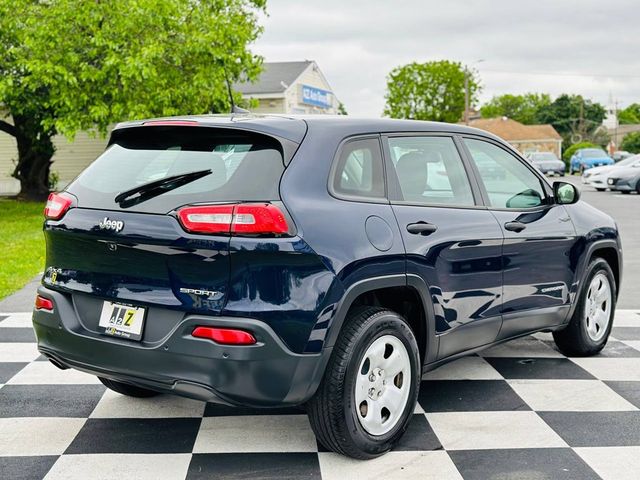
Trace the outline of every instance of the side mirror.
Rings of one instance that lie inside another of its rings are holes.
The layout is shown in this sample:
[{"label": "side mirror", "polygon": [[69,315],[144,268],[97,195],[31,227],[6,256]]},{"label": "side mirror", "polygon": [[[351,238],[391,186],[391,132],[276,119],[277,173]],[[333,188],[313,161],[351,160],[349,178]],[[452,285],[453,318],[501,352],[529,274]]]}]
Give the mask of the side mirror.
[{"label": "side mirror", "polygon": [[577,202],[580,197],[580,193],[576,186],[570,183],[559,181],[553,183],[554,198],[558,204],[573,204]]}]

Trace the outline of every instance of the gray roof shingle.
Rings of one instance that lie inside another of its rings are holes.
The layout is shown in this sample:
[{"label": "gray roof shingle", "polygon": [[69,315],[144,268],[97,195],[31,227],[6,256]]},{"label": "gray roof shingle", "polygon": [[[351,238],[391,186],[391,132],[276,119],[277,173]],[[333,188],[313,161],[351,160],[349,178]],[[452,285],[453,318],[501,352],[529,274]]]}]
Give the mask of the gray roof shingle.
[{"label": "gray roof shingle", "polygon": [[285,91],[313,61],[293,61],[291,62],[271,62],[263,64],[264,69],[257,81],[254,83],[238,83],[233,86],[234,90],[238,91],[243,94],[253,94],[280,93]]}]

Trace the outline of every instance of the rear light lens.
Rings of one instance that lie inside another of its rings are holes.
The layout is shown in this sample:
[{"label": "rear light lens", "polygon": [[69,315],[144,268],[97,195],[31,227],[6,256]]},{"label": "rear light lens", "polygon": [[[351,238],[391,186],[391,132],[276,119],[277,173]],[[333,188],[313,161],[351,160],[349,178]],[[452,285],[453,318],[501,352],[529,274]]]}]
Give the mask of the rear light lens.
[{"label": "rear light lens", "polygon": [[64,194],[58,193],[51,193],[48,198],[44,211],[44,216],[48,219],[54,220],[58,220],[64,216],[71,206],[73,201],[70,197]]},{"label": "rear light lens", "polygon": [[200,326],[194,329],[192,333],[193,337],[209,339],[217,343],[224,345],[252,345],[257,343],[255,337],[250,333],[242,330]]},{"label": "rear light lens", "polygon": [[52,300],[43,297],[39,295],[36,295],[35,304],[35,308],[38,310],[42,310],[53,311],[54,307]]},{"label": "rear light lens", "polygon": [[233,205],[220,205],[185,207],[178,211],[178,218],[185,230],[195,233],[267,234],[285,234],[289,232],[289,227],[283,213],[277,206],[270,204],[256,204],[246,203]]}]

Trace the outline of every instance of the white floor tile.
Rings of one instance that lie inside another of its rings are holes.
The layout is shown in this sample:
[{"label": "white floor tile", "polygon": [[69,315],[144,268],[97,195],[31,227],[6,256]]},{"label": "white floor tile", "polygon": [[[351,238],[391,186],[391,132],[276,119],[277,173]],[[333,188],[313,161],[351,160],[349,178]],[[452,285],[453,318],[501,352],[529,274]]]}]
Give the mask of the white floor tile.
[{"label": "white floor tile", "polygon": [[10,379],[9,384],[98,384],[100,383],[97,377],[89,374],[72,369],[62,370],[56,367],[49,362],[43,361],[32,362]]},{"label": "white floor tile", "polygon": [[103,480],[124,479],[149,480],[164,479],[169,480],[185,478],[191,458],[191,454],[88,454],[86,455],[65,455],[59,458],[45,477],[45,480]]},{"label": "white floor tile", "polygon": [[30,362],[39,357],[39,354],[36,343],[2,343],[2,331],[0,328],[0,362]]},{"label": "white floor tile", "polygon": [[570,360],[586,370],[600,380],[640,381],[640,358],[605,358],[592,357],[588,358],[571,358]]},{"label": "white floor tile", "polygon": [[613,326],[616,327],[640,327],[640,312],[637,310],[616,310]]},{"label": "white floor tile", "polygon": [[32,321],[32,312],[27,312],[21,313],[0,314],[1,317],[7,315],[9,316],[0,322],[0,329],[5,327],[10,328],[28,328],[33,326]]},{"label": "white floor tile", "polygon": [[428,421],[446,450],[477,449],[492,449],[566,447],[566,443],[534,412],[523,411],[515,412],[497,412],[431,413],[426,414]]},{"label": "white floor tile", "polygon": [[32,455],[61,455],[73,440],[86,421],[81,418],[0,418],[0,456]]},{"label": "white floor tile", "polygon": [[563,357],[563,355],[537,338],[532,336],[526,337],[506,342],[481,352],[482,357],[552,357],[556,358]]},{"label": "white floor tile", "polygon": [[317,451],[317,444],[306,415],[277,415],[269,416],[258,416],[212,417],[203,418],[199,432],[193,449],[194,453],[249,452],[308,452]]},{"label": "white floor tile", "polygon": [[624,340],[626,341],[622,341],[622,342],[631,347],[639,351],[640,351],[640,341],[638,340]]},{"label": "white floor tile", "polygon": [[351,459],[334,453],[319,453],[319,461],[323,480],[404,480],[414,478],[424,480],[462,480],[461,476],[447,453],[443,451],[431,451],[427,452],[391,452],[373,460],[363,461]]},{"label": "white floor tile", "polygon": [[640,446],[632,447],[601,447],[579,448],[574,449],[579,456],[599,475],[605,480],[637,480],[640,476]]},{"label": "white floor tile", "polygon": [[204,412],[206,403],[204,402],[172,395],[164,395],[148,398],[139,398],[129,397],[117,393],[107,389],[105,393],[90,416],[92,418],[161,418],[176,417],[180,418],[195,417],[201,417]]},{"label": "white floor tile", "polygon": [[606,385],[598,380],[508,380],[510,385],[523,400],[535,411],[634,411],[638,409]]},{"label": "white floor tile", "polygon": [[423,380],[484,380],[503,379],[502,375],[487,362],[483,358],[475,356],[467,356],[443,365],[434,370],[427,373],[423,376]]}]

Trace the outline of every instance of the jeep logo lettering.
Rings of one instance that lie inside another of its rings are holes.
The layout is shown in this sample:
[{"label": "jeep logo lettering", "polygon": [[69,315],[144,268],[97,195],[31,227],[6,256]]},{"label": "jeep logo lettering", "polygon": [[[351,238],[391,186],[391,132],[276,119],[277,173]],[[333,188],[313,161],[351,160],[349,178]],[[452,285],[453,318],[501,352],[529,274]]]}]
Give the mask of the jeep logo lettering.
[{"label": "jeep logo lettering", "polygon": [[100,229],[111,230],[118,232],[122,230],[124,226],[124,222],[122,221],[111,220],[107,217],[105,217],[98,225]]}]

